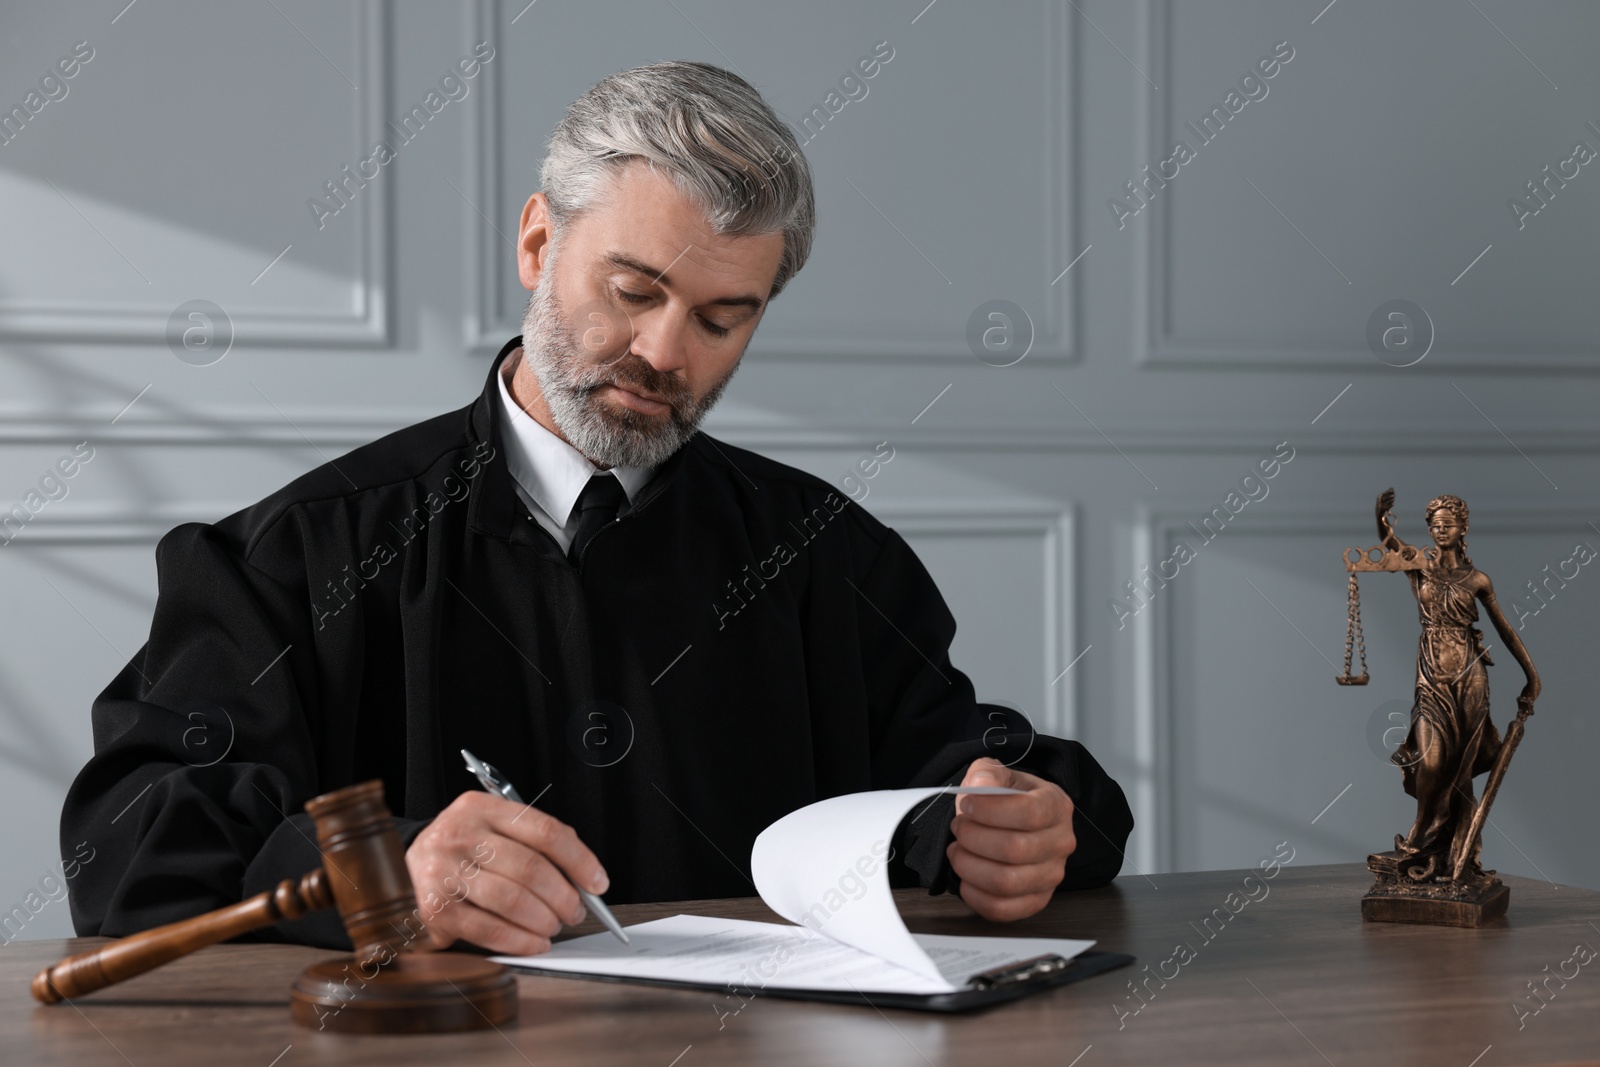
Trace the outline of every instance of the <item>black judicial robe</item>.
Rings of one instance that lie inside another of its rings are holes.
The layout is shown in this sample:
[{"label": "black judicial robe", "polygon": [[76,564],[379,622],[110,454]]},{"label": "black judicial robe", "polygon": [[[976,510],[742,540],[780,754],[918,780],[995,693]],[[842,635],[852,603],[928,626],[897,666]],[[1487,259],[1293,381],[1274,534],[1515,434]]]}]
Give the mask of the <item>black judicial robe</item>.
[{"label": "black judicial robe", "polygon": [[[458,755],[464,747],[498,767],[531,802],[573,826],[608,870],[610,903],[754,895],[748,863],[755,835],[780,816],[818,800],[847,792],[959,781],[972,758],[1021,752],[1028,739],[994,732],[997,718],[947,656],[956,625],[931,578],[902,538],[820,479],[699,433],[663,464],[624,516],[594,536],[576,568],[521,503],[506,465],[504,417],[494,377],[516,338],[497,356],[481,396],[467,407],[395,432],[309,472],[260,502],[215,523],[174,527],[157,546],[159,592],[148,642],[92,704],[95,753],[70,787],[60,821],[63,855],[87,842],[95,854],[69,885],[78,934],[119,936],[215,909],[320,865],[306,799],[377,777],[406,844],[459,793],[479,788]],[[1078,844],[1062,888],[1102,885],[1117,874],[1132,818],[1121,788],[1077,742],[1038,736],[1018,766],[1057,781],[1075,801]],[[942,890],[958,885],[945,857],[951,802],[947,799],[896,834],[892,884]],[[348,948],[336,913],[281,924],[263,937]]]}]

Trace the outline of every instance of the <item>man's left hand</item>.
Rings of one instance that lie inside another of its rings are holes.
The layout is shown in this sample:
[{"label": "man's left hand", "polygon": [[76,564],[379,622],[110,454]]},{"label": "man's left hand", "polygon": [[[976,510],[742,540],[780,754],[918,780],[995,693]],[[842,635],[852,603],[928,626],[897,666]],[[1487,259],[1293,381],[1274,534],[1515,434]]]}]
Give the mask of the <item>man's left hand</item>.
[{"label": "man's left hand", "polygon": [[973,761],[960,785],[967,786],[1000,786],[1023,791],[1012,795],[957,795],[956,815],[950,826],[955,839],[947,848],[947,856],[961,881],[960,896],[975,912],[994,921],[1013,921],[1031,916],[1045,907],[1063,877],[1066,859],[1076,848],[1072,800],[1054,783],[1008,767],[989,757]]}]

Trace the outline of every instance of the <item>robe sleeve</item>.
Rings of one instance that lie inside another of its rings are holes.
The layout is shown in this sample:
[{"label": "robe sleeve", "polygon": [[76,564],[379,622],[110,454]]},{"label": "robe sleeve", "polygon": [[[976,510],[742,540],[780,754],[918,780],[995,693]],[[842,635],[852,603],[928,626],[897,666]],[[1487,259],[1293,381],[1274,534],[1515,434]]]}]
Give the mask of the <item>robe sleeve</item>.
[{"label": "robe sleeve", "polygon": [[[296,879],[321,863],[313,823],[302,807],[320,788],[314,741],[319,712],[309,599],[247,562],[243,545],[219,526],[190,523],[172,529],[157,546],[158,595],[148,641],[93,703],[91,714],[95,752],[68,790],[60,819],[64,855],[84,841],[95,851],[70,884],[70,909],[77,934],[119,937],[228,905],[286,879]],[[348,949],[350,944],[336,911],[330,909],[257,936]],[[426,823],[397,819],[403,841],[409,842]]]},{"label": "robe sleeve", "polygon": [[[901,536],[889,530],[876,558],[857,584],[857,617],[873,723],[873,788],[959,784],[971,762],[986,755],[1059,785],[1073,802],[1076,849],[1067,860],[1060,890],[1098,887],[1118,875],[1134,820],[1123,791],[1080,742],[1027,732],[1007,732],[1004,740],[984,733],[989,705],[978,705],[970,679],[953,666],[948,655],[956,624],[930,575]],[[946,856],[955,797],[945,795],[906,817],[892,842],[904,865],[890,877],[896,887],[920,885],[935,893],[958,891],[959,881]],[[1013,761],[1002,754],[1024,750],[1026,755]]]}]

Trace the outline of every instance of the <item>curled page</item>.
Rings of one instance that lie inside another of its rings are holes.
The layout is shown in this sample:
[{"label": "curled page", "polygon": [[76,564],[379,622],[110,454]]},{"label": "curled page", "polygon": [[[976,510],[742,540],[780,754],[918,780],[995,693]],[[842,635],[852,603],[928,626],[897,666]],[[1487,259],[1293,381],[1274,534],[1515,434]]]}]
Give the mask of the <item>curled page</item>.
[{"label": "curled page", "polygon": [[944,793],[1005,794],[1019,792],[1008,788],[944,786],[872,791],[836,796],[799,809],[773,823],[757,837],[751,853],[752,876],[761,899],[778,915],[834,940],[883,958],[943,985],[947,980],[922,946],[907,929],[892,898],[887,868],[889,843],[900,821],[925,801]]}]

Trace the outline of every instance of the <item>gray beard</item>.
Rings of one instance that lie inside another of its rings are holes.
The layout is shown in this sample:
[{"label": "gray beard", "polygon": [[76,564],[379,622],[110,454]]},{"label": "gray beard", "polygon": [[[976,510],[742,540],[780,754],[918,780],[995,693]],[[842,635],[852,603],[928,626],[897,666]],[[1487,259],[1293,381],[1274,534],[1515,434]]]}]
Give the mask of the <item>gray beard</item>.
[{"label": "gray beard", "polygon": [[[625,347],[619,356],[597,363],[586,357],[575,330],[567,326],[563,307],[554,292],[554,259],[549,259],[542,283],[531,294],[524,313],[522,339],[524,357],[535,374],[554,422],[569,443],[597,466],[647,468],[664,462],[695,434],[703,417],[718,400],[739,364],[697,402],[684,381],[659,372]],[[669,403],[668,417],[651,416],[603,401],[596,394],[604,385],[626,383],[643,387]],[[603,317],[619,324],[628,322],[622,313],[608,308]]]}]

